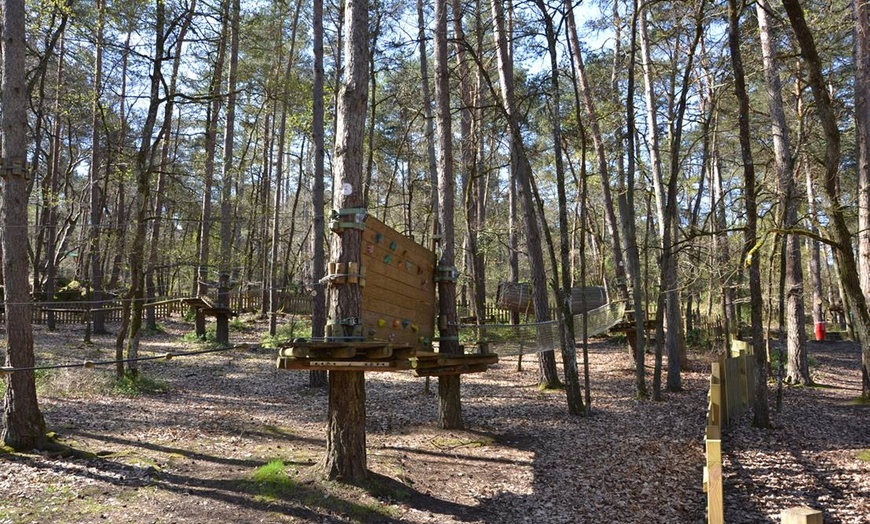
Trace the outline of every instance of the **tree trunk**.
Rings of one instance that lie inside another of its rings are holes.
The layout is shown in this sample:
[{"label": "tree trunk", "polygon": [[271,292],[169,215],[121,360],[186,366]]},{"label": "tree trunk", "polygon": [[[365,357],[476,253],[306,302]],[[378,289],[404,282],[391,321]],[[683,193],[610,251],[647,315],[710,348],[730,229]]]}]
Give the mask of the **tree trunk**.
[{"label": "tree trunk", "polygon": [[573,415],[584,415],[585,411],[577,364],[574,322],[571,305],[572,299],[570,266],[570,245],[568,219],[568,210],[565,175],[562,153],[562,139],[559,76],[556,33],[552,17],[543,0],[535,0],[544,20],[545,34],[547,40],[551,71],[551,116],[558,205],[559,212],[558,225],[560,236],[560,252],[559,261],[561,268],[558,281],[554,278],[554,287],[559,301],[560,321],[562,333],[561,352],[565,381],[566,399],[569,413]]},{"label": "tree trunk", "polygon": [[[436,225],[439,219],[440,211],[438,188],[438,175],[435,148],[435,142],[434,119],[432,113],[432,101],[429,83],[428,61],[426,49],[425,23],[422,0],[417,0],[418,26],[418,37],[420,48],[421,87],[424,109],[424,115],[426,122],[425,133],[427,145],[427,158],[428,172],[431,189],[430,195],[432,211]],[[440,229],[437,225],[434,229],[435,235],[440,234]]]},{"label": "tree trunk", "polygon": [[[533,202],[531,182],[531,166],[522,141],[522,133],[515,99],[513,65],[508,53],[507,36],[503,6],[500,1],[492,1],[492,11],[495,35],[497,42],[498,71],[500,79],[502,100],[502,110],[508,121],[511,144],[512,165],[523,212],[523,223],[526,236],[526,244],[529,261],[535,318],[538,323],[548,321],[549,317],[546,276],[536,207]],[[539,352],[540,382],[543,387],[552,388],[560,386],[553,350]]]},{"label": "tree trunk", "polygon": [[[334,209],[339,210],[363,207],[363,136],[366,111],[368,79],[368,2],[364,0],[348,0],[345,5],[345,73],[338,99],[333,169]],[[326,478],[355,482],[366,479],[365,394],[365,376],[363,372],[342,372],[330,372],[329,385],[328,431],[326,456],[320,465]],[[331,287],[329,301],[330,318],[335,321],[360,317],[361,295],[359,285],[343,284]],[[332,260],[338,264],[360,263],[362,231],[355,229],[348,229],[332,236]],[[355,326],[337,324],[331,336],[354,337]]]},{"label": "tree trunk", "polygon": [[130,306],[129,329],[127,344],[127,358],[132,361],[128,364],[130,374],[135,378],[138,374],[138,354],[144,305],[144,263],[146,231],[150,215],[150,196],[153,168],[153,154],[155,145],[153,134],[159,108],[161,103],[160,91],[163,84],[162,66],[165,55],[165,5],[158,2],[156,12],[154,58],[150,84],[148,109],[140,137],[140,145],[136,157],[134,170],[136,185],[136,194],[133,205],[135,212],[135,232],[130,252],[129,265],[132,279],[127,299]]},{"label": "tree trunk", "polygon": [[[7,343],[6,367],[25,368],[34,366],[34,356],[27,244],[28,216],[26,165],[28,127],[27,122],[27,93],[25,89],[25,0],[3,0],[1,5],[3,34],[0,46],[2,61],[0,88],[2,99],[2,133],[0,147],[2,162],[3,227],[2,242],[4,287],[5,322]],[[2,440],[3,444],[17,450],[24,451],[40,447],[45,441],[45,423],[37,402],[34,371],[13,371],[8,379],[4,401]]]},{"label": "tree trunk", "polygon": [[[314,149],[314,177],[312,191],[313,223],[312,240],[312,279],[315,284],[312,300],[312,338],[323,338],[326,319],[326,286],[319,283],[325,275],[324,240],[325,231],[324,172],[325,156],[324,133],[324,54],[323,0],[313,0],[313,43],[314,61],[313,94],[312,138]],[[309,387],[322,387],[327,385],[327,373],[323,371],[310,371],[309,376]]]},{"label": "tree trunk", "polygon": [[[174,105],[174,95],[176,91],[178,75],[181,62],[183,44],[194,15],[196,7],[196,0],[192,0],[179,29],[168,90],[169,95],[165,105],[161,132],[162,138],[160,163],[154,205],[154,219],[151,225],[148,265],[145,278],[146,296],[149,302],[153,301],[157,295],[157,287],[155,281],[160,252],[159,248],[162,231],[162,223],[164,203],[163,195],[165,190],[167,175],[170,168],[170,152]],[[146,307],[146,325],[149,330],[157,330],[155,307]]]},{"label": "tree trunk", "polygon": [[301,0],[297,0],[291,27],[291,39],[282,84],[279,89],[281,102],[280,120],[278,124],[278,150],[274,177],[275,183],[273,217],[272,223],[269,279],[270,287],[269,331],[270,335],[275,336],[277,328],[278,293],[279,287],[283,289],[282,282],[278,274],[278,257],[280,242],[280,214],[282,207],[282,181],[284,174],[284,155],[286,144],[286,128],[289,104],[289,90],[290,74],[294,65],[296,37]]},{"label": "tree trunk", "polygon": [[[232,0],[230,11],[230,59],[227,84],[227,102],[221,182],[220,223],[220,253],[217,298],[217,303],[220,307],[229,308],[230,277],[232,269],[232,224],[231,220],[232,202],[232,181],[239,163],[234,157],[236,96],[240,30],[240,0]],[[229,345],[229,315],[218,315],[216,319],[216,343]]]},{"label": "tree trunk", "polygon": [[[633,357],[635,366],[635,395],[639,400],[649,397],[645,382],[645,369],[644,360],[646,331],[645,326],[646,312],[642,306],[642,294],[639,250],[636,235],[634,195],[636,162],[635,157],[635,138],[636,134],[634,104],[635,82],[634,77],[637,45],[636,40],[637,36],[636,25],[633,24],[631,30],[631,44],[630,48],[626,100],[626,144],[627,170],[623,172],[621,165],[622,154],[618,163],[621,183],[625,187],[618,199],[620,211],[621,226],[627,251],[627,273],[632,282],[632,295],[635,344]],[[614,59],[614,78],[616,75],[618,60]],[[639,9],[637,0],[633,4],[634,13]],[[615,18],[618,13],[614,6]]]},{"label": "tree trunk", "polygon": [[802,269],[799,236],[787,233],[797,226],[797,197],[795,193],[794,170],[789,134],[785,115],[775,46],[776,36],[770,25],[768,13],[770,9],[767,0],[759,0],[756,5],[765,77],[769,101],[773,141],[782,216],[781,226],[785,232],[785,279],[788,362],[786,381],[797,383],[811,383],[807,359],[805,324],[805,314],[803,296],[803,273]]},{"label": "tree trunk", "polygon": [[[199,296],[207,295],[209,288],[209,271],[212,219],[212,190],[214,181],[217,140],[217,131],[222,100],[221,89],[226,51],[229,22],[228,9],[229,0],[223,0],[220,5],[220,15],[222,22],[220,37],[218,43],[217,55],[208,95],[208,106],[206,114],[206,119],[203,184],[203,191],[201,207],[199,246],[198,251],[197,292]],[[202,309],[196,309],[195,330],[197,337],[204,339],[206,335],[206,322],[205,315]]]},{"label": "tree trunk", "polygon": [[105,13],[104,0],[96,0],[95,7],[98,16],[96,32],[95,55],[91,109],[92,113],[91,118],[91,154],[89,172],[89,205],[90,209],[89,222],[90,285],[91,293],[90,298],[93,303],[92,321],[94,334],[106,334],[105,316],[102,311],[103,289],[103,263],[99,246],[103,212],[100,185],[100,174],[103,152],[103,144],[100,130],[101,120],[101,103],[103,72],[102,66]]},{"label": "tree trunk", "polygon": [[[453,150],[448,64],[447,19],[447,0],[435,0],[435,35],[434,44],[436,128],[438,147],[437,167],[440,208],[439,222],[441,227],[440,249],[441,254],[436,271],[439,311],[439,352],[450,354],[461,353],[458,338],[458,321],[456,307],[456,286],[454,217],[455,201],[454,193]],[[439,377],[439,397],[438,426],[445,429],[461,429],[463,425],[460,392],[460,374]]]},{"label": "tree trunk", "polygon": [[835,256],[839,264],[840,281],[844,290],[857,339],[862,349],[862,396],[870,399],[870,313],[865,296],[861,289],[856,260],[852,248],[851,236],[843,210],[839,186],[840,148],[840,132],[822,71],[822,65],[813,36],[805,20],[802,7],[797,0],[782,0],[801,50],[801,54],[808,68],[808,80],[816,105],[816,113],[824,130],[825,144],[825,154],[824,158],[825,172],[823,185],[829,202],[826,212],[830,220],[829,232],[834,243]]},{"label": "tree trunk", "polygon": [[602,185],[603,209],[606,224],[608,229],[616,275],[617,295],[620,300],[629,300],[620,230],[615,213],[611,194],[610,179],[605,148],[605,143],[600,128],[599,116],[593,96],[592,90],[588,82],[584,63],[574,21],[572,2],[568,2],[566,6],[568,19],[569,43],[572,47],[572,56],[574,63],[577,84],[582,95],[588,120],[588,129],[591,136],[596,155],[598,173]]},{"label": "tree trunk", "polygon": [[762,301],[760,271],[760,254],[754,252],[757,241],[758,221],[758,211],[756,189],[756,177],[751,150],[749,120],[749,100],[746,88],[744,71],[740,47],[740,21],[741,11],[736,0],[729,0],[729,44],[732,66],[734,71],[735,93],[738,103],[739,138],[741,149],[744,179],[744,197],[746,201],[747,224],[744,235],[744,257],[749,267],[749,276],[752,346],[756,361],[755,374],[755,398],[753,414],[753,425],[765,428],[769,426],[768,385],[767,359],[762,332]]},{"label": "tree trunk", "polygon": [[870,297],[870,5],[863,1],[852,2],[855,25],[854,37],[855,41],[854,48],[855,73],[854,86],[855,117],[857,160],[856,172],[858,181],[857,205],[858,211],[858,268],[862,289],[865,297]]}]

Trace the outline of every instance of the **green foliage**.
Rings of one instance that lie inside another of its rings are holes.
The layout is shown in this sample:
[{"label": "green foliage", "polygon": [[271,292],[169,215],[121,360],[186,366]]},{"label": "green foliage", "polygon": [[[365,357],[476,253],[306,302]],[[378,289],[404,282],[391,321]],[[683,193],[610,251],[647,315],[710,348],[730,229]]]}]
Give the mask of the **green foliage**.
[{"label": "green foliage", "polygon": [[860,451],[857,456],[858,459],[866,462],[870,462],[870,449]]},{"label": "green foliage", "polygon": [[256,469],[251,473],[250,477],[256,486],[259,496],[268,501],[272,501],[287,497],[296,489],[297,483],[287,475],[285,464],[280,460],[271,460],[266,464]]},{"label": "green foliage", "polygon": [[[87,286],[76,280],[72,280],[61,286],[54,295],[55,300],[68,301],[82,300],[88,298],[89,289]],[[62,283],[61,279],[58,279],[59,283]]]},{"label": "green foliage", "polygon": [[710,351],[712,348],[712,344],[709,338],[705,332],[699,328],[693,328],[686,333],[686,343],[688,347],[700,351]]},{"label": "green foliage", "polygon": [[114,392],[120,395],[128,397],[136,397],[145,394],[162,394],[167,392],[169,388],[167,383],[144,375],[141,372],[135,375],[128,372],[114,382]]},{"label": "green foliage", "polygon": [[195,343],[206,343],[206,345],[217,345],[216,336],[216,327],[214,324],[206,325],[206,332],[204,338],[198,336],[194,330],[183,335],[182,339],[184,342]]},{"label": "green foliage", "polygon": [[311,325],[310,320],[302,320],[294,319],[289,323],[277,327],[275,336],[266,334],[261,339],[261,345],[268,348],[275,348],[296,338],[310,338],[311,334]]},{"label": "green foliage", "polygon": [[230,320],[229,325],[229,329],[236,332],[249,332],[255,329],[251,325],[242,319],[241,316],[236,316]]}]

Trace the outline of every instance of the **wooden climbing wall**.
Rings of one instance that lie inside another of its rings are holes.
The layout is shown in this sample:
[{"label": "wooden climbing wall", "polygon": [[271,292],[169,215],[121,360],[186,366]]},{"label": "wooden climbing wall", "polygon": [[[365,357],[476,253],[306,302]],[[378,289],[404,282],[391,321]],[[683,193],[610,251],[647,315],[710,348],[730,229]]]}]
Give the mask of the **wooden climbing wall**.
[{"label": "wooden climbing wall", "polygon": [[433,252],[391,228],[370,215],[366,218],[362,246],[362,264],[365,269],[365,284],[362,288],[362,319],[367,339],[383,340],[398,344],[409,344],[424,350],[430,346],[434,335],[436,308],[434,274],[436,258]]}]

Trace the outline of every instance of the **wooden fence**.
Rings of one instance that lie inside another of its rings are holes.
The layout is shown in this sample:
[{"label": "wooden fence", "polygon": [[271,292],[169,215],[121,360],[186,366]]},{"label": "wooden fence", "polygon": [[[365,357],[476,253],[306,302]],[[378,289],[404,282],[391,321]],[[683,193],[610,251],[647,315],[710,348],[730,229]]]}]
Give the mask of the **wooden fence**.
[{"label": "wooden fence", "polygon": [[[36,303],[32,303],[32,324],[46,324],[52,315],[56,324],[83,324],[98,308],[107,323],[120,322],[122,313],[123,299],[115,298],[101,302],[99,309],[93,302],[60,301]],[[278,310],[288,314],[309,315],[311,311],[311,299],[310,295],[291,292],[278,292]],[[146,307],[153,307],[158,320],[166,319],[177,314],[182,314],[188,309],[183,303],[184,295],[174,297],[161,297],[146,304]],[[262,290],[231,292],[230,299],[231,306],[240,312],[250,312],[259,311],[262,303]],[[5,321],[5,309],[0,301],[0,322]]]},{"label": "wooden fence", "polygon": [[[57,324],[79,324],[84,322],[89,311],[92,316],[96,308],[92,303],[71,301],[47,303],[33,303],[32,308],[32,323],[37,324],[46,324],[50,315],[54,315],[54,319]],[[293,291],[278,291],[278,311],[286,314],[299,315],[310,315],[312,310],[312,299],[310,295]],[[231,308],[241,313],[248,313],[260,311],[263,299],[263,291],[258,289],[253,290],[235,291],[230,294]],[[172,297],[161,297],[147,305],[154,308],[157,320],[165,319],[176,314],[183,314],[186,308],[181,301],[188,296],[176,296]],[[486,303],[484,323],[491,324],[511,324],[511,312],[497,307],[494,303]],[[101,310],[106,322],[120,322],[123,300],[119,298],[103,301]],[[458,306],[460,317],[465,318],[474,315],[467,306]],[[527,314],[520,314],[520,323],[535,322],[532,311]],[[557,319],[559,313],[557,307],[550,307],[550,319]],[[5,320],[5,311],[0,301],[0,322]],[[216,299],[215,294],[211,293],[211,298]]]},{"label": "wooden fence", "polygon": [[755,358],[747,349],[749,345],[741,341],[734,341],[732,351],[736,356],[727,357],[723,356],[711,364],[711,371],[707,422],[705,434],[705,446],[706,464],[704,470],[703,486],[707,494],[707,524],[724,524],[724,502],[721,445],[722,430],[728,423],[747,411],[754,401],[754,380]]}]

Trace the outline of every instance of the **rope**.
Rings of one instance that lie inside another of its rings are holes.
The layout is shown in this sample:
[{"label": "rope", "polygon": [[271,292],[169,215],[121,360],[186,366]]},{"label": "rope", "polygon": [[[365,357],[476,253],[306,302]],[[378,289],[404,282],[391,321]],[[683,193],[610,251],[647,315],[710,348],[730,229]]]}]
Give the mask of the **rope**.
[{"label": "rope", "polygon": [[99,361],[84,361],[80,363],[62,364],[44,365],[19,368],[0,366],[0,376],[4,376],[13,372],[73,368],[92,368],[99,365],[111,365],[121,363],[127,363],[157,360],[169,360],[176,357],[183,357],[204,354],[221,352],[238,349],[248,349],[252,347],[251,345],[245,343],[232,346],[183,352],[168,352],[161,355],[122,359]]}]

